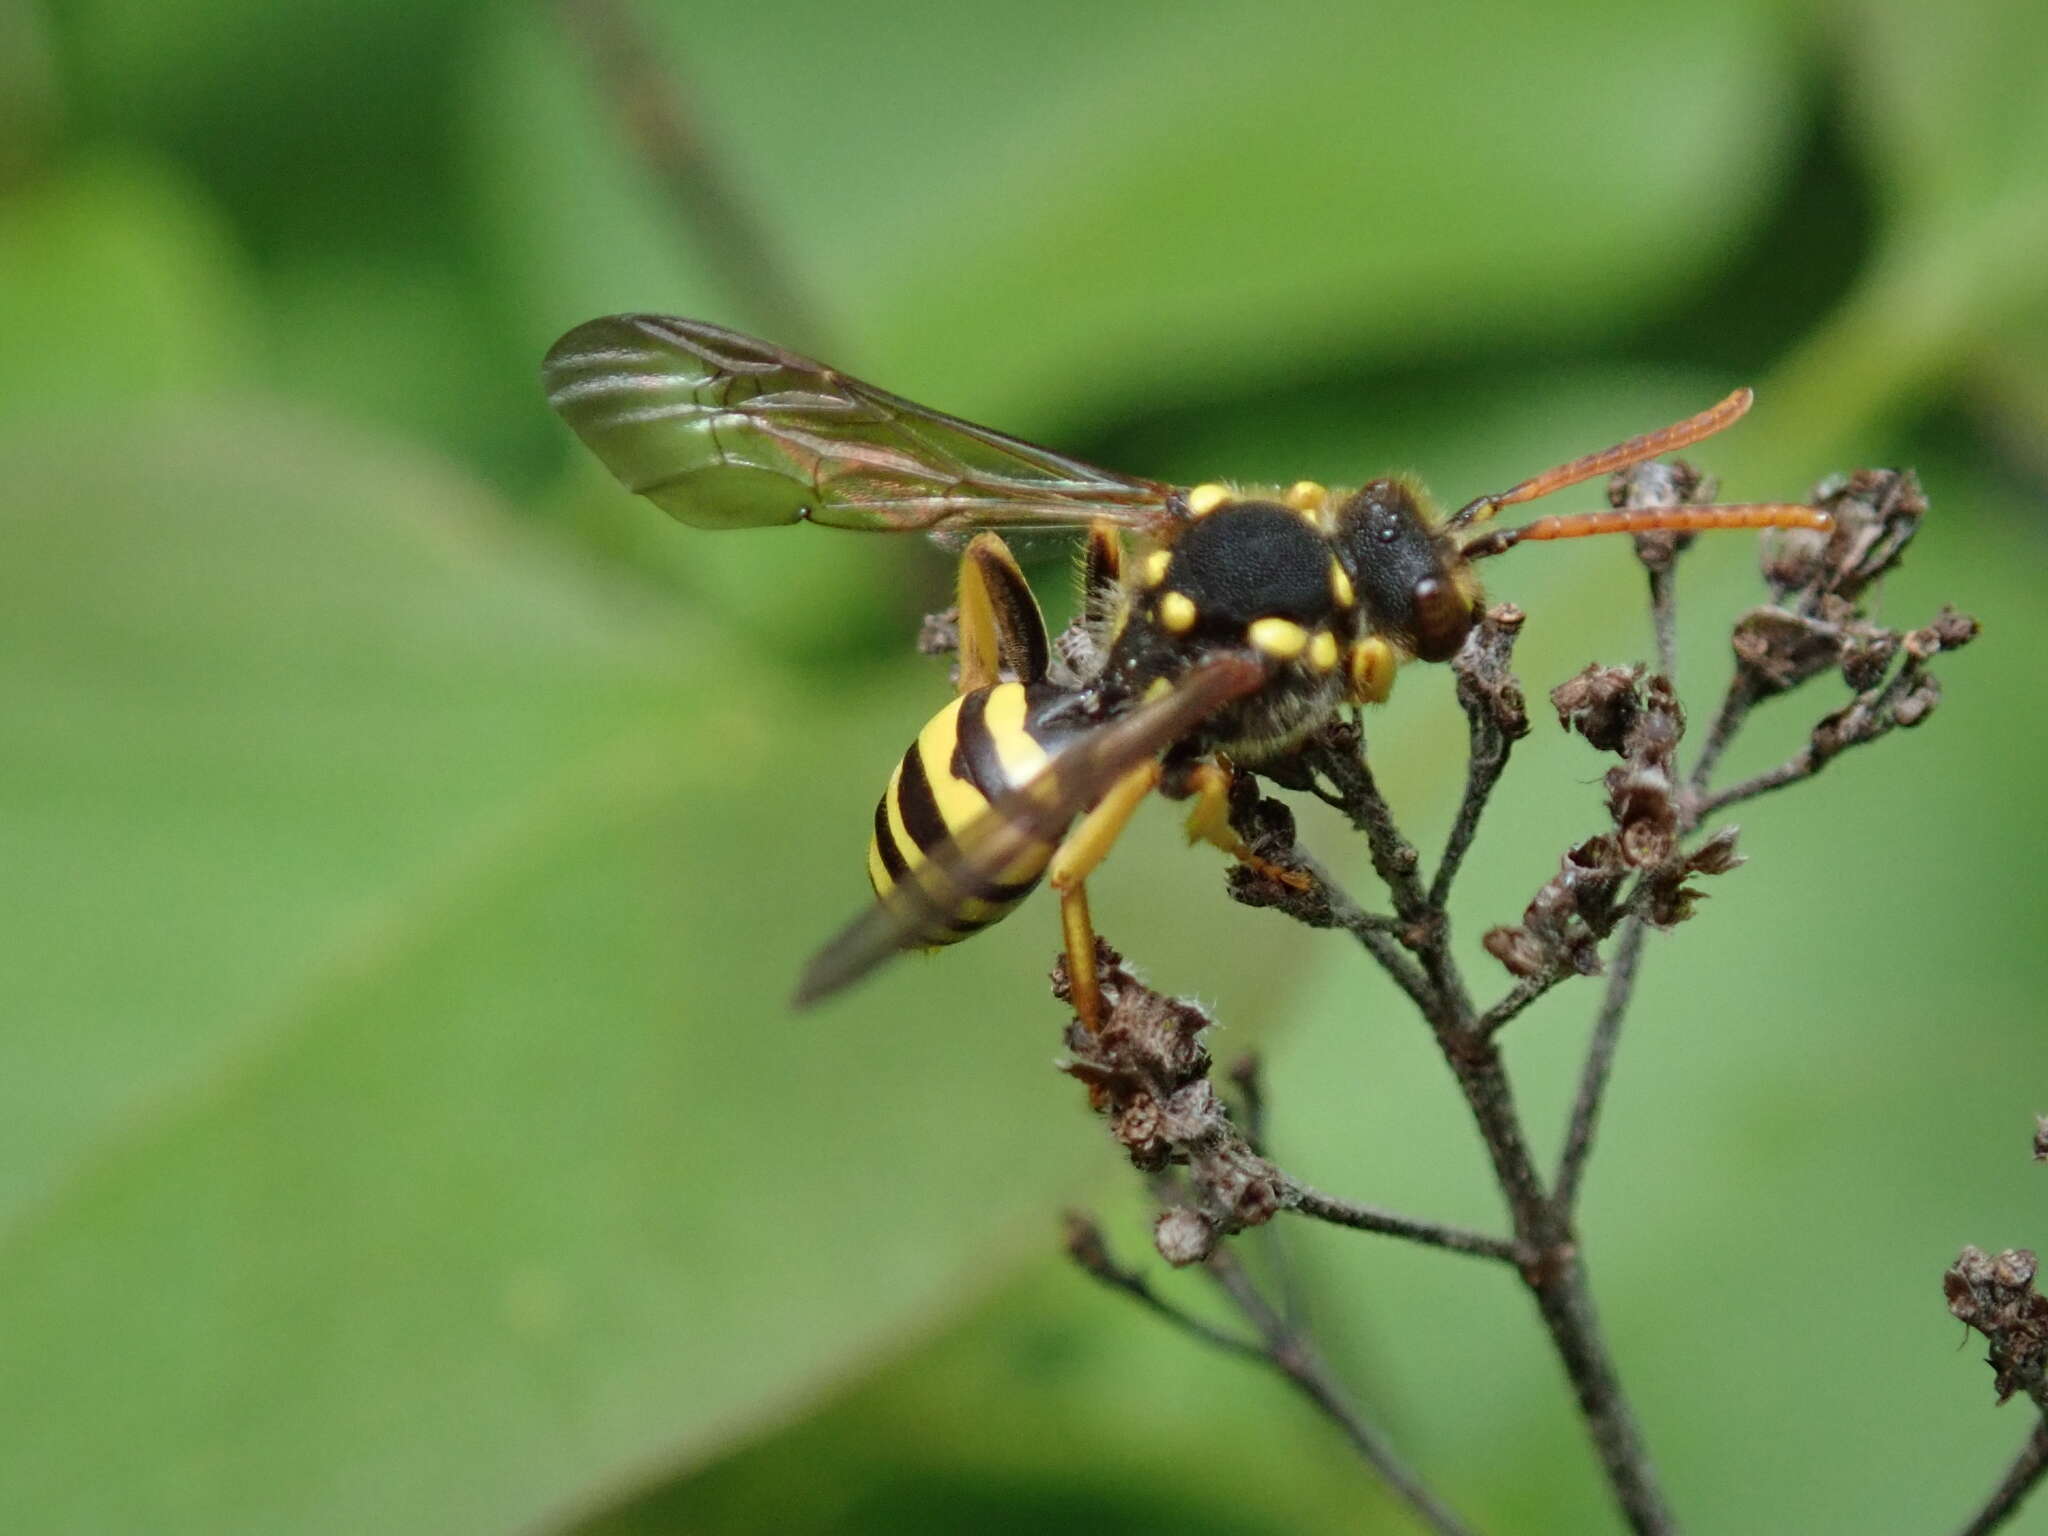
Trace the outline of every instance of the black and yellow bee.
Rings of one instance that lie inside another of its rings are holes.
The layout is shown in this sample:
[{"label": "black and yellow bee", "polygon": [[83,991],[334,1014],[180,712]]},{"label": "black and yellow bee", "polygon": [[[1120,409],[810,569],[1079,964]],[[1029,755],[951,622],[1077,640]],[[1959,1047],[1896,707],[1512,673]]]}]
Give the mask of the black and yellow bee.
[{"label": "black and yellow bee", "polygon": [[[959,570],[957,694],[905,752],[876,810],[868,864],[877,901],[816,955],[796,995],[805,1004],[847,985],[899,950],[949,944],[999,920],[1045,876],[1058,891],[1076,1012],[1093,1028],[1101,1010],[1084,882],[1141,801],[1157,787],[1193,801],[1188,830],[1277,879],[1302,878],[1260,859],[1229,827],[1226,802],[1233,772],[1284,755],[1345,705],[1383,701],[1403,660],[1444,661],[1457,653],[1477,620],[1481,598],[1472,563],[1523,542],[1604,532],[1775,526],[1828,527],[1826,514],[1798,505],[1674,507],[1556,517],[1469,538],[1465,531],[1502,509],[1691,444],[1735,422],[1749,406],[1747,390],[1686,421],[1559,466],[1438,520],[1418,484],[1386,477],[1345,492],[1304,481],[1285,488],[1169,484],[1113,473],[904,400],[778,347],[699,321],[629,314],[590,321],[563,336],[543,364],[549,401],[621,482],[687,524],[731,529],[808,521],[861,531],[976,531]],[[996,528],[1084,527],[1083,622],[1067,654],[1055,654],[1032,592]]]}]

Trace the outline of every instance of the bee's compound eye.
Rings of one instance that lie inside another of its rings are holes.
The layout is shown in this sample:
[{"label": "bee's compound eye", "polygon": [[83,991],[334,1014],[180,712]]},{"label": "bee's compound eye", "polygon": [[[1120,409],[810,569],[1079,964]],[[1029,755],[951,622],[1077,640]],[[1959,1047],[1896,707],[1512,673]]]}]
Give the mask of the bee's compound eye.
[{"label": "bee's compound eye", "polygon": [[1444,661],[1456,654],[1473,626],[1475,616],[1469,601],[1453,582],[1435,575],[1419,580],[1411,592],[1416,656],[1424,661]]}]

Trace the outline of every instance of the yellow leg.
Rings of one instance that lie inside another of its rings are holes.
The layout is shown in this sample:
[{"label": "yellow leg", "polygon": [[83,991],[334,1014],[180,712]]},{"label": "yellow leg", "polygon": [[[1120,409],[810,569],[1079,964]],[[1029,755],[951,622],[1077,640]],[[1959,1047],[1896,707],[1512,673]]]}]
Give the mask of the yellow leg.
[{"label": "yellow leg", "polygon": [[1085,1028],[1098,1032],[1103,1022],[1103,1006],[1095,965],[1095,939],[1084,886],[1085,879],[1103,860],[1143,799],[1156,787],[1162,774],[1158,761],[1147,761],[1118,780],[1061,842],[1048,867],[1048,881],[1061,897],[1061,914],[1073,1003]]},{"label": "yellow leg", "polygon": [[1123,551],[1120,534],[1114,525],[1100,520],[1091,523],[1083,554],[1081,587],[1084,612],[1092,619],[1103,620],[1116,609],[1123,583]]},{"label": "yellow leg", "polygon": [[1095,940],[1085,886],[1078,885],[1060,892],[1062,929],[1067,955],[1071,1001],[1082,1024],[1092,1033],[1099,1032],[1103,1022],[1103,1004],[1096,965]]},{"label": "yellow leg", "polygon": [[1399,654],[1391,644],[1377,636],[1354,641],[1347,660],[1348,694],[1353,703],[1383,703],[1391,693],[1399,663]]},{"label": "yellow leg", "polygon": [[1025,683],[1042,680],[1048,663],[1048,640],[1037,602],[1008,547],[998,535],[984,532],[973,540],[963,555],[958,582],[958,691],[961,695],[996,684],[1005,672]]},{"label": "yellow leg", "polygon": [[1213,760],[1196,765],[1187,778],[1194,800],[1185,822],[1190,841],[1206,841],[1226,852],[1261,875],[1297,889],[1307,889],[1311,881],[1303,873],[1275,864],[1257,855],[1229,824],[1230,772]]}]

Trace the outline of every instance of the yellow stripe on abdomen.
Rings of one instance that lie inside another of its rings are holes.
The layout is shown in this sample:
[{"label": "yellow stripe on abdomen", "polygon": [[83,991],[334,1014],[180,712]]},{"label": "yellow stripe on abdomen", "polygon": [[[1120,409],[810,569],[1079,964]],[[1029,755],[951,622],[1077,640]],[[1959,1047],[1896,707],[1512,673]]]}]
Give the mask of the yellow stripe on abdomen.
[{"label": "yellow stripe on abdomen", "polygon": [[[898,765],[876,810],[868,858],[870,880],[880,898],[919,876],[936,848],[991,811],[990,792],[998,795],[1028,780],[1043,767],[1049,754],[1030,734],[1026,722],[1028,700],[1021,684],[1004,683],[955,699],[929,721]],[[943,892],[947,907],[942,921],[929,926],[917,937],[932,945],[952,943],[997,921],[1020,903],[1044,872],[1056,845],[1034,838],[997,871],[972,871],[981,892]]]}]

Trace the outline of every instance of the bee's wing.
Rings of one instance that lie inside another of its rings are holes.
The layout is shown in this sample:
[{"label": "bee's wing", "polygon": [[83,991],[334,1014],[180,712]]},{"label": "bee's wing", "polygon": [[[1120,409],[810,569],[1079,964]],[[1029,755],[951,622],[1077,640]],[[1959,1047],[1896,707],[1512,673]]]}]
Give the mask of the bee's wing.
[{"label": "bee's wing", "polygon": [[1055,755],[1032,779],[994,801],[987,810],[933,850],[884,897],[847,925],[814,956],[803,974],[794,1001],[805,1007],[856,981],[898,951],[928,945],[968,903],[1000,881],[1002,871],[1034,846],[1057,841],[1075,818],[1129,770],[1183,738],[1223,706],[1256,690],[1265,681],[1264,667],[1251,657],[1233,654],[1211,659],[1188,672],[1171,691],[1099,726]]},{"label": "bee's wing", "polygon": [[1177,491],[1164,483],[1122,476],[916,404],[764,342],[704,322],[649,315],[617,315],[586,322],[560,338],[542,365],[549,402],[621,482],[685,523],[717,528],[765,526],[807,519],[832,526],[885,531],[1084,524],[1096,518],[1158,532],[1185,517]]}]

